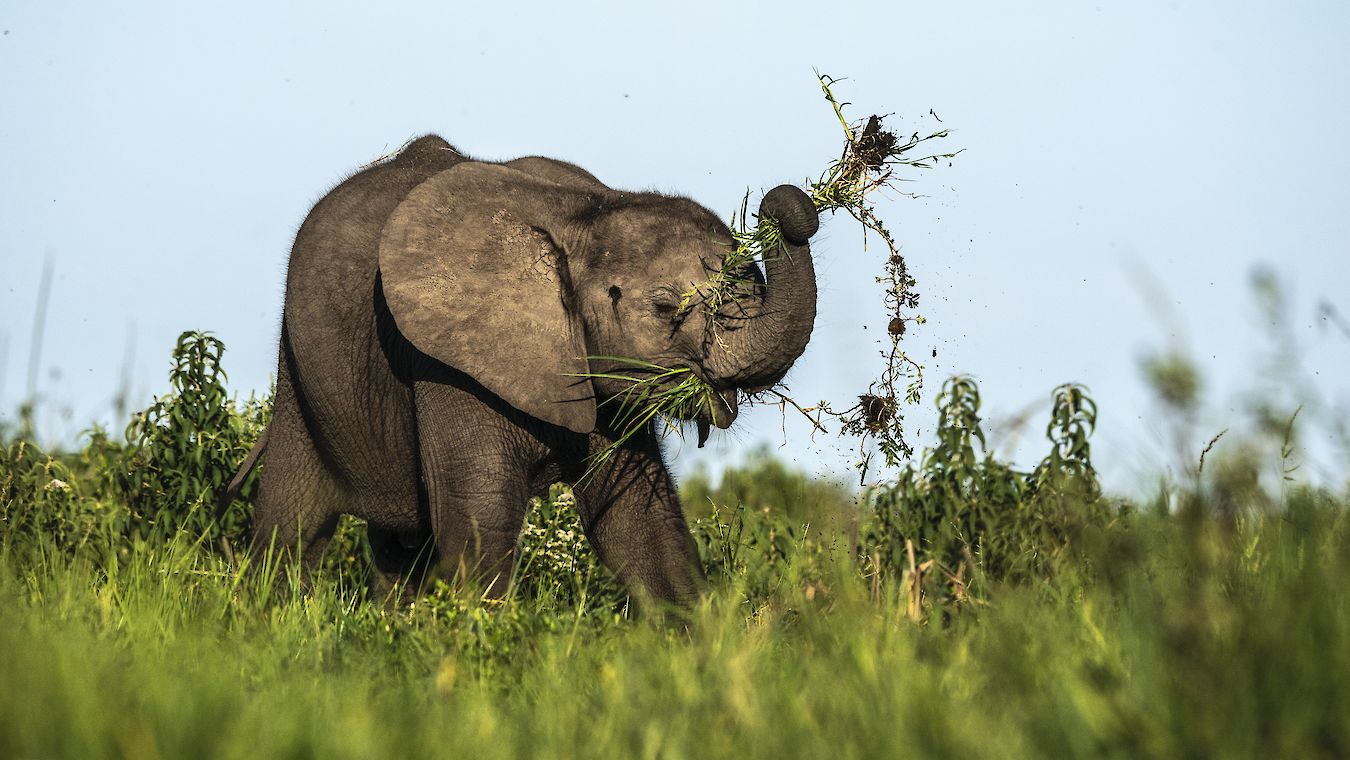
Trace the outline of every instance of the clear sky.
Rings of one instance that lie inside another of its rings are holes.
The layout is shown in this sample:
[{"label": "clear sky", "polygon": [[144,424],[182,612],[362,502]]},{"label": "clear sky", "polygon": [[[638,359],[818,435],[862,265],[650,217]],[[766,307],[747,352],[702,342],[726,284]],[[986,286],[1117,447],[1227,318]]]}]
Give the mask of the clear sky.
[{"label": "clear sky", "polygon": [[[114,423],[113,398],[127,372],[134,407],[167,389],[168,352],[180,330],[205,328],[225,340],[231,386],[243,395],[266,388],[273,373],[286,257],[295,230],[313,202],[348,172],[420,133],[437,132],[471,155],[493,159],[536,153],[575,161],[614,187],[678,191],[728,215],[743,194],[817,174],[841,148],[838,126],[819,93],[812,68],[848,80],[837,89],[859,119],[879,110],[903,131],[933,127],[930,108],[954,131],[946,146],[966,149],[953,165],[913,176],[917,200],[894,196],[880,205],[918,278],[926,325],[907,334],[906,346],[926,361],[930,392],[910,417],[916,442],[931,441],[933,391],[951,373],[971,373],[981,384],[993,435],[1028,465],[1036,454],[1051,388],[1065,380],[1086,383],[1102,405],[1095,456],[1117,489],[1156,466],[1169,419],[1149,398],[1137,366],[1144,352],[1174,346],[1193,353],[1206,379],[1207,426],[1217,431],[1237,416],[1239,394],[1261,380],[1270,352],[1248,284],[1253,267],[1265,264],[1290,288],[1295,344],[1316,392],[1347,410],[1350,338],[1318,311],[1323,300],[1350,315],[1350,5],[1341,2],[733,3],[251,3],[10,1],[0,9],[0,411],[9,420],[27,392],[35,302],[45,260],[54,266],[50,313],[36,371],[41,437],[67,440],[92,420]],[[880,269],[850,219],[827,220],[814,246],[821,278],[820,310],[813,342],[788,379],[794,396],[846,406],[876,372],[885,318],[873,278]],[[848,470],[853,446],[762,408],[697,452],[690,443],[670,449],[677,470],[735,460],[762,440],[808,469]],[[1029,407],[1036,416],[1016,446],[1006,421]]]}]

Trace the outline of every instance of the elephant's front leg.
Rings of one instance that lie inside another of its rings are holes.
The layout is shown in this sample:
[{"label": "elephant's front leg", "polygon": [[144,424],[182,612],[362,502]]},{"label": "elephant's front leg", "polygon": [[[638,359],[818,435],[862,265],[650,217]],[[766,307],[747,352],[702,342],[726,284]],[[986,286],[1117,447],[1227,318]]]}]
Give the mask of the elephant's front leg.
[{"label": "elephant's front leg", "polygon": [[[580,506],[587,534],[601,559],[630,589],[644,591],[656,601],[687,608],[695,602],[704,584],[704,577],[695,542],[688,529],[675,487],[662,458],[658,439],[650,430],[631,439],[616,451],[601,469],[585,480],[580,492]],[[609,439],[595,432],[591,437],[591,450],[598,451],[609,444]]]},{"label": "elephant's front leg", "polygon": [[436,573],[447,580],[473,585],[494,597],[500,597],[510,585],[515,549],[529,495],[530,439],[499,412],[460,388],[421,380],[415,384],[420,464],[439,561]]}]

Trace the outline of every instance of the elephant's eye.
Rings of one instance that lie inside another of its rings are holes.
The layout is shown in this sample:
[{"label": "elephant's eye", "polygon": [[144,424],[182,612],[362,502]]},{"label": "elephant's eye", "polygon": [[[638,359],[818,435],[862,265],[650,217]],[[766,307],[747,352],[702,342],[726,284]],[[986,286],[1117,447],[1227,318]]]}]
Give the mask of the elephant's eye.
[{"label": "elephant's eye", "polygon": [[679,317],[681,300],[680,296],[672,288],[661,288],[651,294],[651,303],[654,313],[660,318],[674,321]]}]

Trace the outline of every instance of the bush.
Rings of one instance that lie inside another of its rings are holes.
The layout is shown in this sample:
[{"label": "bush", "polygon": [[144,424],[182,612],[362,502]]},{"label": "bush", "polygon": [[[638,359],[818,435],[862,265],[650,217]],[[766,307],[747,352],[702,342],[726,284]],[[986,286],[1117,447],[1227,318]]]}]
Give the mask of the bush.
[{"label": "bush", "polygon": [[21,439],[6,442],[0,469],[0,514],[7,542],[40,542],[49,547],[72,552],[101,537],[100,545],[120,555],[140,546],[158,547],[186,532],[190,539],[227,554],[246,536],[260,471],[256,469],[244,483],[240,499],[220,511],[215,503],[270,418],[270,401],[250,398],[241,408],[227,397],[221,360],[225,348],[218,339],[201,332],[184,332],[176,342],[170,379],[172,391],[132,417],[122,445],[114,442],[99,428],[84,433],[88,443],[78,453],[44,453],[33,442]]},{"label": "bush", "polygon": [[[0,470],[0,529],[5,543],[28,543],[40,536],[53,546],[72,551],[89,544],[94,538],[123,532],[126,519],[125,510],[84,492],[92,485],[60,457],[46,453],[30,441],[23,439],[4,443]],[[99,491],[96,482],[91,490]]]},{"label": "bush", "polygon": [[795,524],[810,524],[820,530],[847,532],[856,525],[858,513],[856,495],[843,480],[826,476],[818,477],[793,469],[770,454],[768,447],[761,446],[750,452],[744,465],[723,469],[715,488],[706,471],[700,469],[685,478],[680,490],[686,514],[692,518],[711,516],[728,505],[739,506],[758,512],[769,510]]},{"label": "bush", "polygon": [[997,460],[987,449],[978,457],[974,442],[986,447],[979,416],[980,398],[977,384],[967,376],[947,380],[937,400],[939,415],[936,446],[924,452],[918,465],[907,465],[893,484],[875,489],[868,497],[868,514],[857,549],[866,573],[882,580],[907,578],[944,598],[960,601],[983,594],[985,581],[1014,581],[1045,577],[1069,546],[1072,534],[1086,524],[1102,524],[1111,513],[1101,499],[1088,441],[1096,420],[1096,406],[1081,387],[1067,384],[1055,390],[1047,434],[1052,450],[1034,470],[1025,473]]},{"label": "bush", "polygon": [[256,468],[244,482],[238,499],[220,509],[216,503],[270,419],[271,402],[251,398],[239,409],[228,396],[224,384],[226,376],[221,364],[224,348],[222,341],[203,332],[184,332],[179,338],[173,352],[174,365],[170,373],[171,394],[155,399],[150,407],[134,416],[126,432],[128,446],[118,470],[120,490],[133,514],[134,538],[160,544],[182,530],[229,554],[231,544],[242,546],[251,523],[252,507],[261,470]]},{"label": "bush", "polygon": [[538,608],[560,611],[580,610],[605,616],[624,609],[628,601],[627,593],[612,574],[601,563],[585,535],[571,488],[561,483],[552,486],[547,498],[531,500],[527,509],[525,523],[518,541],[512,596]]}]

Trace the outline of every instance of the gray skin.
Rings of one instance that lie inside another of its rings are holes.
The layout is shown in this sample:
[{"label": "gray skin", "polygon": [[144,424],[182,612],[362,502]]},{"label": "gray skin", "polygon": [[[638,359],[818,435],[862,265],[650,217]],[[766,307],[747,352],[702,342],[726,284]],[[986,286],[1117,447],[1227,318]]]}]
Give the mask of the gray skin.
[{"label": "gray skin", "polygon": [[[767,194],[760,214],[780,220],[787,255],[766,256],[765,271],[749,266],[739,302],[727,305],[715,334],[705,307],[677,314],[679,294],[708,279],[734,242],[727,227],[710,211],[685,198],[612,190],[575,165],[534,156],[501,163],[472,161],[432,134],[344,181],[316,204],[297,234],[289,262],[273,420],[266,434],[267,461],[255,516],[254,546],[299,547],[305,568],[316,565],[342,513],[367,520],[381,586],[428,575],[475,582],[500,595],[508,583],[527,501],[558,481],[577,482],[592,456],[615,440],[613,397],[626,383],[575,376],[617,369],[596,355],[632,357],[669,367],[689,367],[716,389],[720,400],[694,415],[702,442],[710,425],[725,429],[735,419],[738,396],[776,384],[805,348],[815,317],[815,280],[807,242],[818,226],[815,210],[801,190],[784,185]],[[575,491],[583,527],[601,559],[629,588],[661,602],[684,606],[696,599],[703,580],[695,549],[653,427],[631,438]]]}]

